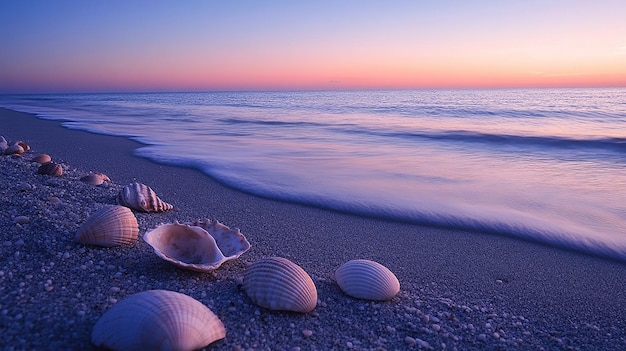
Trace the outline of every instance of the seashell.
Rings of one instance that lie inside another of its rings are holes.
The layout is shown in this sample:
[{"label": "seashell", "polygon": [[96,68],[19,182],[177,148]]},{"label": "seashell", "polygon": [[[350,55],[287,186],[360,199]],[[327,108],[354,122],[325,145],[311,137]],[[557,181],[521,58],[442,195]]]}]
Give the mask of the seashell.
[{"label": "seashell", "polygon": [[10,146],[4,150],[4,154],[6,155],[21,154],[25,151],[22,146],[16,143]]},{"label": "seashell", "polygon": [[120,192],[118,196],[118,204],[140,211],[147,212],[160,212],[169,210],[173,208],[173,206],[161,200],[149,186],[136,182],[134,182],[124,187]]},{"label": "seashell", "polygon": [[83,244],[110,247],[133,243],[138,237],[138,224],[136,218],[129,208],[121,206],[114,205],[101,208],[95,212],[84,222],[76,233],[75,240]]},{"label": "seashell", "polygon": [[400,291],[400,285],[396,276],[387,268],[379,263],[368,260],[359,259],[346,262],[335,271],[334,278],[337,283],[343,292],[350,296],[360,299],[373,300],[388,300],[394,297]]},{"label": "seashell", "polygon": [[218,340],[225,338],[226,330],[223,323],[210,309],[200,302],[189,296],[178,292],[163,290],[149,290],[132,295],[117,303],[101,316],[93,327],[91,335],[91,341],[97,348],[115,350],[193,350],[200,349]]},{"label": "seashell", "polygon": [[317,303],[317,290],[311,278],[301,267],[285,258],[277,257],[270,257],[255,262],[247,269],[244,275],[243,288],[252,301],[262,307],[274,310],[292,311],[306,313],[314,309]]},{"label": "seashell", "polygon": [[45,164],[51,162],[51,156],[50,156],[46,154],[41,154],[34,156],[31,160],[32,162],[36,162],[41,164]]},{"label": "seashell", "polygon": [[22,141],[19,141],[14,144],[16,144],[20,146],[21,146],[24,151],[25,153],[25,151],[29,151],[30,149],[29,143],[28,145],[27,143]]},{"label": "seashell", "polygon": [[55,176],[58,177],[62,175],[63,173],[63,169],[61,165],[53,162],[49,162],[49,163],[42,164],[38,169],[38,174],[45,175]]},{"label": "seashell", "polygon": [[201,227],[209,233],[215,240],[221,252],[227,257],[237,258],[251,247],[251,245],[237,227],[232,229],[216,220],[205,219],[205,220],[196,221],[193,225]]},{"label": "seashell", "polygon": [[4,153],[4,152],[8,147],[8,143],[6,139],[2,136],[0,136],[0,151]]},{"label": "seashell", "polygon": [[[155,253],[163,259],[183,268],[201,272],[206,272],[216,269],[224,262],[235,259],[250,248],[250,244],[238,230],[232,230],[216,221],[211,225],[215,228],[212,233],[198,226],[192,226],[176,222],[172,224],[164,224],[144,234],[143,239],[153,247]],[[218,233],[219,241],[211,234]],[[226,251],[222,251],[222,245]]]},{"label": "seashell", "polygon": [[105,175],[102,173],[94,173],[90,172],[89,174],[81,178],[80,179],[80,180],[89,184],[96,185],[100,185],[104,183],[104,182],[108,182],[110,181],[109,177]]}]

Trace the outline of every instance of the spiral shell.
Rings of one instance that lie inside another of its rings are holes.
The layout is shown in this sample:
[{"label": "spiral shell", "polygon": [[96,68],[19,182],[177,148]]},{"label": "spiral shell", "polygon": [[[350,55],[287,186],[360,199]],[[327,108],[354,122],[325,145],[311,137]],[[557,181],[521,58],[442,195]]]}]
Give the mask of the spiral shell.
[{"label": "spiral shell", "polygon": [[110,247],[133,243],[138,237],[138,224],[136,218],[129,208],[121,206],[114,205],[101,208],[92,214],[82,225],[75,236],[75,240],[83,244]]},{"label": "spiral shell", "polygon": [[[198,226],[192,226],[176,222],[171,224],[165,224],[145,233],[143,237],[146,242],[153,247],[155,253],[163,259],[183,268],[196,271],[207,272],[216,269],[224,262],[235,259],[250,248],[250,244],[238,230],[234,231],[216,221],[214,226],[220,229],[209,232]],[[211,234],[218,233],[217,239]],[[227,252],[222,251],[222,245]]]},{"label": "spiral shell", "polygon": [[270,257],[255,262],[247,269],[244,276],[243,287],[250,299],[259,306],[273,310],[280,310],[306,313],[314,309],[317,303],[317,290],[311,278],[301,267],[285,258],[277,257]]},{"label": "spiral shell", "polygon": [[41,164],[45,164],[51,162],[51,158],[49,155],[45,154],[41,154],[34,156],[31,160],[31,162],[36,162]]},{"label": "spiral shell", "polygon": [[150,187],[141,183],[135,182],[128,185],[121,190],[118,196],[118,204],[143,212],[161,212],[169,210],[174,207],[170,204],[162,201]]},{"label": "spiral shell", "polygon": [[38,174],[43,175],[47,175],[59,177],[63,174],[63,169],[61,165],[54,162],[50,162],[48,163],[42,164],[38,169]]},{"label": "spiral shell", "polygon": [[359,299],[374,300],[388,300],[392,298],[399,292],[400,286],[398,279],[389,269],[379,263],[368,260],[359,259],[346,262],[335,271],[334,278],[336,282],[344,293],[348,295]]},{"label": "spiral shell", "polygon": [[109,177],[102,173],[94,173],[90,172],[89,174],[80,178],[81,181],[92,185],[100,185],[104,183],[104,182],[108,182],[110,181]]},{"label": "spiral shell", "polygon": [[226,336],[226,330],[220,319],[207,307],[200,302],[191,297],[181,293],[164,290],[148,290],[130,296],[116,304],[101,316],[92,329],[91,338],[92,344],[99,348],[114,350],[193,350],[200,349]]}]

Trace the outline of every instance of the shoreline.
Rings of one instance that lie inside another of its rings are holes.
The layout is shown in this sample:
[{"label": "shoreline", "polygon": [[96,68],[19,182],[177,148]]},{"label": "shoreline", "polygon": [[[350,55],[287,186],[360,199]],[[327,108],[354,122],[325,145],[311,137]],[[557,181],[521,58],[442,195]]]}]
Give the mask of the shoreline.
[{"label": "shoreline", "polygon": [[[252,245],[251,250],[210,274],[182,271],[157,258],[141,239],[130,247],[107,249],[82,246],[67,238],[58,238],[45,264],[30,263],[21,267],[24,256],[34,258],[42,254],[42,247],[28,247],[29,239],[47,226],[31,223],[18,228],[6,215],[1,216],[3,227],[12,228],[3,234],[2,261],[0,323],[2,330],[15,323],[28,325],[44,321],[39,335],[33,327],[0,336],[0,343],[19,349],[41,348],[49,344],[51,337],[67,342],[58,348],[89,348],[89,331],[99,316],[115,302],[147,288],[163,288],[187,293],[210,307],[225,323],[228,336],[207,348],[223,350],[242,349],[346,349],[350,344],[355,349],[390,349],[419,348],[409,338],[424,340],[435,349],[453,349],[543,348],[592,350],[599,347],[616,350],[626,348],[626,278],[626,264],[504,236],[429,227],[367,218],[257,197],[226,187],[194,169],[163,165],[134,155],[132,151],[143,145],[130,139],[67,129],[58,122],[0,108],[0,134],[10,141],[23,140],[31,144],[31,155],[45,152],[77,174],[93,171],[108,174],[115,186],[108,189],[97,189],[101,202],[111,201],[115,189],[136,180],[152,187],[162,199],[174,205],[175,210],[159,214],[137,214],[141,234],[161,223],[190,222],[209,217],[241,230]],[[305,315],[266,311],[253,305],[237,284],[248,264],[266,256],[284,256],[304,268],[317,284],[319,304],[313,312]],[[356,258],[372,259],[390,268],[400,280],[401,293],[390,302],[376,303],[347,298],[328,278],[341,263]],[[28,291],[36,291],[41,302],[16,304],[15,296],[28,300]],[[86,211],[65,226],[69,232],[78,228],[87,215]],[[53,315],[31,316],[45,303],[55,310]],[[24,243],[19,249],[21,256],[15,256],[15,238],[5,236],[18,234]],[[76,186],[76,198],[93,193],[94,189]],[[7,203],[19,201],[24,195],[3,194]],[[52,280],[55,289],[46,293],[45,281]],[[32,179],[43,189],[46,181],[39,176]],[[3,166],[20,166],[2,156]],[[97,270],[102,260],[113,272]],[[62,186],[73,187],[72,178],[63,179]],[[63,322],[63,312],[71,316],[74,323]],[[88,288],[103,284],[102,291],[94,292]],[[300,332],[306,328],[314,333],[309,338]],[[114,283],[119,290],[115,294],[108,292]],[[43,285],[36,277],[44,269]],[[84,306],[79,312],[73,311],[76,305]],[[83,200],[93,209],[93,200]],[[71,276],[80,282],[72,285]],[[72,269],[72,265],[87,269]]]}]

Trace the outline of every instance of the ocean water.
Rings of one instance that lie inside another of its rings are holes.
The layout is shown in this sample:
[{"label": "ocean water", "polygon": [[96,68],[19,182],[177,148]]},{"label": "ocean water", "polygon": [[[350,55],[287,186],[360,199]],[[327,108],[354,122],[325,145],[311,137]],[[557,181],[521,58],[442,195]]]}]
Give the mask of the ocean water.
[{"label": "ocean water", "polygon": [[37,114],[40,118],[61,120],[69,128],[133,138],[145,144],[135,154],[163,163],[197,168],[220,182],[256,195],[367,216],[461,229],[477,230],[535,240],[546,244],[626,261],[626,88],[606,89],[446,90],[274,92],[246,92],[13,95],[0,96],[0,106]]}]

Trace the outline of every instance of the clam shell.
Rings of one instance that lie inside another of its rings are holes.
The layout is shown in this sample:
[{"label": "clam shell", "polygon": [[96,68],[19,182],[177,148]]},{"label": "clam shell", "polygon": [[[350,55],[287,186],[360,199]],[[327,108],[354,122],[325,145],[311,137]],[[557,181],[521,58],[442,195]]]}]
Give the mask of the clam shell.
[{"label": "clam shell", "polygon": [[205,220],[196,221],[193,225],[201,227],[209,233],[215,240],[221,252],[227,257],[232,258],[236,258],[248,250],[252,246],[238,228],[234,228],[232,229],[216,220],[205,219]]},{"label": "clam shell", "polygon": [[161,200],[150,187],[141,183],[135,182],[128,185],[121,190],[118,196],[118,204],[143,212],[161,212],[169,210],[173,208],[173,206]]},{"label": "clam shell", "polygon": [[[212,233],[219,233],[220,243],[210,234],[213,234],[198,226],[192,226],[176,222],[171,224],[165,224],[145,233],[143,239],[153,247],[155,253],[163,259],[183,268],[196,271],[207,272],[216,269],[224,262],[235,259],[250,248],[250,244],[240,232],[232,230],[216,221],[214,227],[219,228]],[[220,242],[228,250],[225,254],[221,249]]]},{"label": "clam shell", "polygon": [[51,156],[50,156],[46,154],[41,154],[34,156],[31,160],[32,162],[36,162],[41,164],[45,164],[51,162]]},{"label": "clam shell", "polygon": [[53,162],[49,162],[49,163],[42,164],[38,169],[38,174],[45,175],[55,176],[57,177],[62,175],[63,173],[63,169],[61,165]]},{"label": "clam shell", "polygon": [[220,319],[205,305],[191,297],[181,293],[163,290],[148,290],[130,296],[116,304],[103,314],[93,327],[91,335],[91,342],[98,348],[114,350],[193,350],[200,349],[226,336],[226,330]]},{"label": "clam shell", "polygon": [[311,278],[301,267],[285,258],[277,257],[271,257],[259,260],[252,264],[246,271],[244,275],[243,288],[252,301],[262,307],[274,310],[280,310],[306,313],[314,309],[317,303],[317,290]]},{"label": "clam shell", "polygon": [[94,173],[90,172],[89,174],[80,178],[81,181],[89,184],[96,185],[100,185],[106,182],[110,181],[109,177],[105,175],[102,173]]},{"label": "clam shell", "polygon": [[374,300],[388,300],[392,298],[399,292],[400,286],[398,279],[389,269],[379,263],[368,260],[359,259],[349,261],[340,266],[335,272],[334,279],[344,293],[348,295],[359,299]]},{"label": "clam shell", "polygon": [[16,143],[12,145],[7,147],[4,151],[5,156],[6,155],[21,154],[25,151],[23,147],[20,145]]},{"label": "clam shell", "polygon": [[138,237],[138,224],[136,218],[130,209],[126,207],[113,205],[101,208],[92,214],[81,226],[77,232],[75,240],[83,244],[110,247],[133,243]]}]

